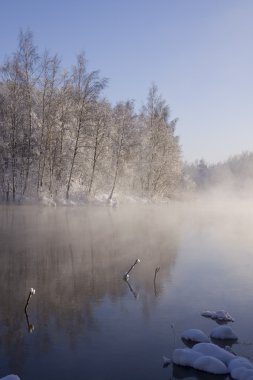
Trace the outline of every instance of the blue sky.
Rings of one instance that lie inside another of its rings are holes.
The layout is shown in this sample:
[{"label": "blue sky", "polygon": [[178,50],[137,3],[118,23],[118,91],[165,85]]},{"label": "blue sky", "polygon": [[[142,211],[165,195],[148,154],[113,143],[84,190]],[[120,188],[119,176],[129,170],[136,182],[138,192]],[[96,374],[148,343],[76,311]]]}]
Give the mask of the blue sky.
[{"label": "blue sky", "polygon": [[190,161],[203,158],[210,162],[222,161],[232,155],[253,149],[253,0],[247,0],[9,0],[0,0],[0,62],[16,49],[19,30],[30,28],[34,35],[34,42],[42,52],[46,47],[52,53],[59,53],[64,67],[70,68],[79,52],[85,51],[90,70],[100,69],[101,75],[110,79],[105,94],[112,103],[122,100],[135,99],[137,111],[144,104],[151,82],[157,83],[160,92],[171,108],[172,118],[179,117],[177,132],[180,138],[184,159]]}]

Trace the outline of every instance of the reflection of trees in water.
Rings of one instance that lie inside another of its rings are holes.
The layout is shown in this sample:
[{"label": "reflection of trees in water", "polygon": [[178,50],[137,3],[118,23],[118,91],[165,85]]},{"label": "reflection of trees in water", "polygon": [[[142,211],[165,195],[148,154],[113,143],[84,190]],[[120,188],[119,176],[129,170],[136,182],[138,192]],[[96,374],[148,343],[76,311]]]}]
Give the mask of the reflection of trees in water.
[{"label": "reflection of trees in water", "polygon": [[81,334],[85,336],[89,331],[100,329],[94,318],[94,308],[106,296],[115,302],[118,298],[129,295],[129,290],[122,279],[124,273],[138,256],[142,260],[130,275],[130,283],[135,292],[140,294],[144,314],[149,315],[154,299],[154,274],[157,267],[161,268],[156,280],[156,293],[161,292],[163,282],[168,278],[171,267],[175,264],[178,241],[175,225],[156,211],[144,208],[139,212],[132,209],[114,210],[96,207],[51,209],[29,206],[4,207],[1,216],[1,225],[0,238],[2,242],[0,260],[1,273],[0,280],[1,312],[0,317],[2,344],[10,349],[14,346],[16,356],[22,357],[25,343],[29,336],[26,331],[26,321],[23,311],[28,291],[32,286],[37,290],[29,306],[29,317],[35,327],[33,338],[36,349],[40,352],[47,352],[52,342],[53,335],[63,331],[68,337],[70,346],[74,347],[76,338]]}]

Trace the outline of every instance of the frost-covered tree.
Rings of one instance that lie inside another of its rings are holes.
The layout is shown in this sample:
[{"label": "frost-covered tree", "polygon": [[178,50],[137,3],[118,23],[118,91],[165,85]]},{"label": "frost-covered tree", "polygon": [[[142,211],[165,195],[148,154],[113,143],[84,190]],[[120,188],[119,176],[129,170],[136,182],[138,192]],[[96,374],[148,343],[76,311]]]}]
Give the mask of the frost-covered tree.
[{"label": "frost-covered tree", "polygon": [[103,174],[106,170],[105,162],[108,161],[108,148],[110,144],[110,130],[112,119],[112,113],[110,105],[105,101],[99,103],[97,102],[95,116],[90,128],[90,177],[88,187],[88,195],[92,194],[96,180],[96,179],[100,179],[100,186],[104,186],[103,185],[105,178]]},{"label": "frost-covered tree", "polygon": [[122,102],[117,104],[113,111],[113,115],[112,126],[110,135],[111,143],[111,162],[112,184],[108,200],[112,199],[118,180],[120,176],[120,171],[123,174],[124,167],[131,156],[131,149],[135,144],[134,138],[135,118],[134,110],[134,106],[132,101],[127,101],[126,103]]},{"label": "frost-covered tree", "polygon": [[58,76],[60,61],[57,55],[50,56],[48,52],[45,52],[42,59],[41,70],[41,74],[39,80],[39,87],[36,95],[38,104],[37,109],[37,115],[38,133],[37,137],[38,145],[38,157],[37,180],[37,194],[43,187],[44,182],[46,182],[49,192],[52,193],[53,187],[53,178],[55,170],[59,141],[59,110],[60,106],[59,87],[59,76]]},{"label": "frost-covered tree", "polygon": [[34,132],[35,128],[34,123],[34,91],[38,76],[38,60],[39,58],[37,50],[33,42],[33,37],[32,32],[28,30],[27,32],[20,32],[18,49],[15,55],[17,60],[18,78],[20,86],[23,116],[23,141],[22,146],[23,168],[24,172],[23,177],[22,195],[24,195],[27,189],[31,166],[34,162],[35,148]]},{"label": "frost-covered tree", "polygon": [[9,193],[11,191],[13,201],[15,201],[17,192],[21,182],[21,173],[22,165],[21,160],[23,133],[23,112],[21,92],[21,88],[19,78],[19,73],[17,57],[13,57],[13,59],[6,62],[1,68],[1,74],[3,82],[1,88],[1,147],[2,181],[2,191],[8,195],[6,198],[9,199]]},{"label": "frost-covered tree", "polygon": [[[71,185],[73,178],[76,162],[79,153],[83,153],[84,156],[86,151],[89,147],[87,141],[87,136],[89,139],[89,132],[94,118],[96,107],[96,103],[99,96],[106,84],[106,79],[99,79],[99,72],[97,71],[87,72],[87,63],[83,53],[77,56],[77,63],[73,70],[72,79],[72,100],[73,100],[71,128],[70,132],[73,145],[71,150],[69,174],[67,180],[66,197],[68,200]],[[81,178],[80,165],[79,166],[79,173],[76,173],[79,178]]]},{"label": "frost-covered tree", "polygon": [[174,193],[180,176],[180,147],[175,132],[176,119],[171,121],[169,107],[159,94],[155,84],[151,87],[146,105],[140,114],[136,113],[133,101],[120,102],[114,107],[107,100],[100,97],[107,81],[99,76],[99,71],[88,71],[84,54],[78,55],[76,64],[70,73],[62,68],[58,56],[45,53],[40,55],[33,42],[32,32],[28,31],[20,33],[16,52],[6,60],[0,69],[1,78],[0,87],[0,190],[2,199],[17,201],[27,196],[39,198],[45,196],[69,198],[71,196],[93,197],[99,193],[106,193],[109,200],[117,193],[141,195],[148,197],[167,197]]},{"label": "frost-covered tree", "polygon": [[221,195],[223,192],[242,193],[247,195],[251,195],[251,189],[253,185],[253,152],[244,152],[240,154],[230,157],[226,161],[213,164],[206,163],[204,159],[199,160],[192,164],[184,164],[184,174],[194,185],[195,191],[201,192],[206,191],[219,191]]},{"label": "frost-covered tree", "polygon": [[11,166],[10,155],[10,151],[9,147],[10,137],[7,125],[7,111],[6,96],[4,96],[4,87],[2,83],[0,83],[0,187],[1,195],[0,199],[4,199],[9,200],[10,187],[11,175],[11,171],[10,164]]},{"label": "frost-covered tree", "polygon": [[24,32],[20,32],[17,51],[4,64],[1,68],[1,73],[5,89],[5,103],[6,105],[4,118],[10,141],[8,160],[9,183],[11,188],[13,201],[16,199],[16,194],[18,191],[20,197],[26,193],[27,188],[32,165],[34,161],[35,149],[35,144],[34,135],[35,127],[34,123],[35,119],[34,106],[34,91],[37,79],[38,57],[37,50],[33,43],[33,37],[31,31]]},{"label": "frost-covered tree", "polygon": [[164,99],[158,93],[158,89],[156,85],[152,85],[149,92],[146,106],[143,107],[142,119],[143,131],[143,143],[141,147],[140,172],[141,184],[143,193],[151,197],[156,196],[170,196],[175,190],[179,181],[181,173],[180,148],[178,138],[175,134],[175,130],[177,119],[170,120],[170,110]]}]

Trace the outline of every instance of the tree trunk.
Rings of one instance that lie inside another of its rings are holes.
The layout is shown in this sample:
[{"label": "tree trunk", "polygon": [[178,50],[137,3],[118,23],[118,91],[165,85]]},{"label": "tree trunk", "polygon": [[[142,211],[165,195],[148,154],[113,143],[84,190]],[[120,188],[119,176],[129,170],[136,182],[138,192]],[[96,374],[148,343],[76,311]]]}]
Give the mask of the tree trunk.
[{"label": "tree trunk", "polygon": [[73,170],[77,153],[78,149],[78,145],[80,132],[81,126],[81,122],[79,119],[79,124],[76,138],[75,145],[75,146],[71,163],[71,167],[68,182],[67,184],[66,199],[69,199],[69,194],[71,183],[73,172]]}]

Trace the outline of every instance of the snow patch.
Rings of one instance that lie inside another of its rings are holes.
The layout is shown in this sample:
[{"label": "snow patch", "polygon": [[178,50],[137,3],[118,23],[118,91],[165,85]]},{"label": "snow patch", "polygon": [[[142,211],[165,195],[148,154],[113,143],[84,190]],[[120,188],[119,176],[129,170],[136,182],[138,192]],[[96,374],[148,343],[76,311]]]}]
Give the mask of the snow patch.
[{"label": "snow patch", "polygon": [[[193,348],[182,348],[175,349],[172,356],[172,360],[174,364],[192,368],[203,371],[207,373],[218,375],[223,375],[229,373],[231,378],[235,380],[253,380],[253,363],[244,357],[238,356],[231,352],[231,348],[228,346],[224,349],[213,343],[201,342],[194,345]],[[235,332],[228,326],[220,326],[213,329],[210,335],[211,338],[220,339],[231,339],[236,340],[238,338]],[[201,330],[195,329],[188,329],[182,333],[181,337],[186,340],[196,341],[197,339],[208,338]],[[215,319],[230,321],[234,320],[228,313],[223,310],[216,312],[207,311],[201,314]]]},{"label": "snow patch", "polygon": [[249,369],[253,369],[253,363],[252,363],[247,359],[243,357],[238,356],[231,360],[228,366],[228,368],[230,372],[234,369],[243,367]]},{"label": "snow patch", "polygon": [[223,310],[214,311],[210,311],[206,310],[208,311],[203,311],[201,314],[202,316],[214,319],[221,321],[229,321],[234,322],[234,319],[227,311]]},{"label": "snow patch", "polygon": [[193,362],[194,364],[195,360],[202,356],[202,354],[191,349],[186,348],[184,349],[175,349],[173,353],[173,358],[172,356],[173,363],[177,364],[177,365],[193,367]]},{"label": "snow patch", "polygon": [[219,359],[212,356],[205,355],[200,352],[195,351],[192,349],[184,348],[186,349],[178,349],[174,350],[173,355],[173,363],[178,365],[191,367],[195,369],[204,371],[208,373],[215,374],[224,374],[228,373],[228,369],[226,365]]},{"label": "snow patch", "polygon": [[48,197],[44,195],[40,198],[40,203],[45,206],[47,206],[56,207],[56,203],[53,198],[54,197]]},{"label": "snow patch", "polygon": [[228,373],[228,369],[224,363],[218,359],[214,357],[210,356],[204,356],[206,355],[199,357],[193,364],[193,368],[204,371],[208,373],[215,374],[224,374]]},{"label": "snow patch", "polygon": [[224,339],[233,340],[237,340],[238,338],[237,334],[233,331],[231,327],[227,326],[217,326],[219,327],[215,327],[211,332],[210,337],[216,339]]},{"label": "snow patch", "polygon": [[201,343],[202,342],[208,342],[210,341],[206,334],[202,331],[198,329],[187,329],[182,333],[181,338],[186,340],[189,341]]},{"label": "snow patch", "polygon": [[198,343],[191,349],[193,350],[207,356],[211,356],[216,358],[223,362],[224,364],[228,365],[231,360],[235,357],[233,354],[222,348],[212,343]]}]

